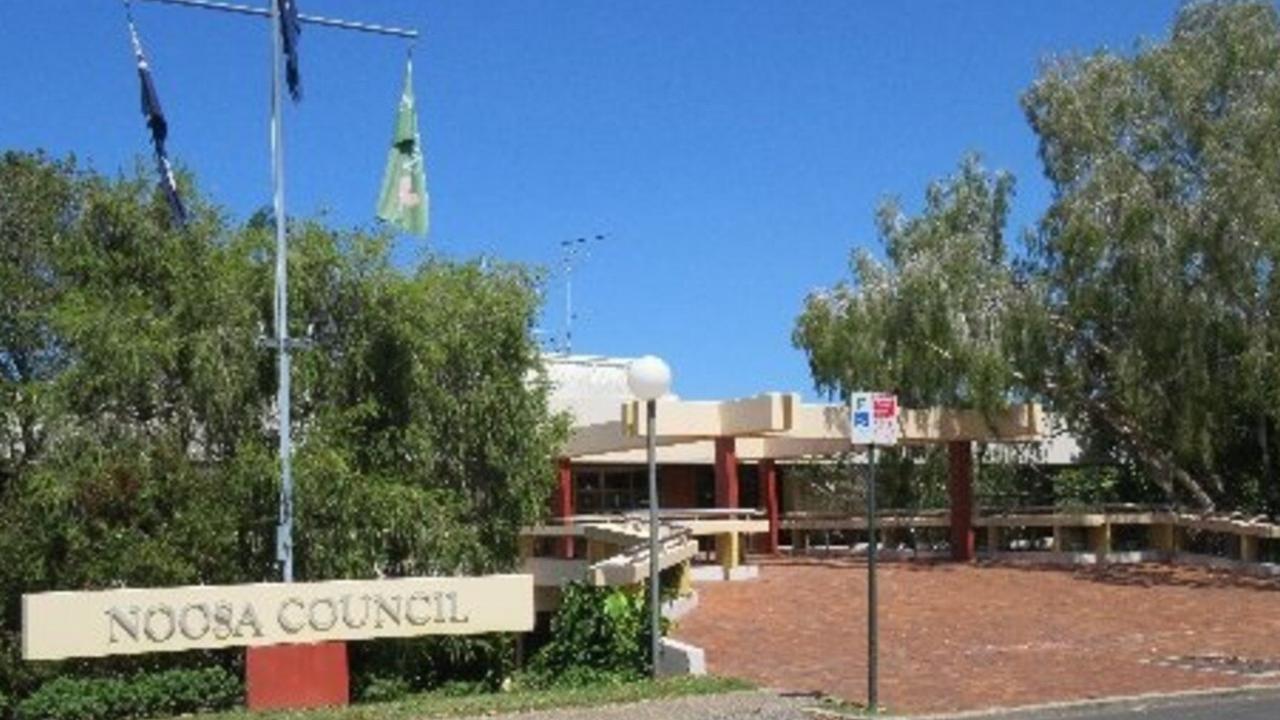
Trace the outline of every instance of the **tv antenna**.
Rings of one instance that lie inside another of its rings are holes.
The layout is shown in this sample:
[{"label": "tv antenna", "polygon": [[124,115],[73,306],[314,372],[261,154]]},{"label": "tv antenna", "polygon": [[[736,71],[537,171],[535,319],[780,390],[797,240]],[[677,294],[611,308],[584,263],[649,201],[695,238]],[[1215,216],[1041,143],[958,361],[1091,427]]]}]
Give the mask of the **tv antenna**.
[{"label": "tv antenna", "polygon": [[590,245],[604,240],[608,237],[604,234],[597,234],[590,236],[584,236],[559,242],[562,250],[565,281],[565,330],[564,349],[565,355],[570,355],[572,351],[573,329],[573,322],[576,316],[573,309],[572,276],[574,265],[580,256],[585,257],[589,250]]}]

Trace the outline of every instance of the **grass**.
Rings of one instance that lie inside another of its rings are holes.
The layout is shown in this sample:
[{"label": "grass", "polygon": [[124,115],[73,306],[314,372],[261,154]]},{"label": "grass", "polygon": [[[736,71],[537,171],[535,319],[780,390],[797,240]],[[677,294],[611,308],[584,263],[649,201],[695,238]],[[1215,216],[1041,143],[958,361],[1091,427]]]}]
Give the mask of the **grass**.
[{"label": "grass", "polygon": [[893,714],[881,704],[874,712],[864,703],[849,701],[831,696],[824,696],[812,710],[818,718],[856,718],[886,716]]},{"label": "grass", "polygon": [[[270,713],[264,716],[277,720],[292,718],[303,720],[391,720],[503,714],[535,710],[594,706],[697,695],[714,694],[752,689],[752,685],[742,680],[709,676],[681,676],[652,681],[639,681],[605,685],[539,690],[516,690],[509,692],[453,696],[436,693],[428,693],[411,696],[401,701],[355,705],[349,707],[303,711],[285,711]],[[259,720],[265,715],[246,710],[200,716],[201,720]]]}]

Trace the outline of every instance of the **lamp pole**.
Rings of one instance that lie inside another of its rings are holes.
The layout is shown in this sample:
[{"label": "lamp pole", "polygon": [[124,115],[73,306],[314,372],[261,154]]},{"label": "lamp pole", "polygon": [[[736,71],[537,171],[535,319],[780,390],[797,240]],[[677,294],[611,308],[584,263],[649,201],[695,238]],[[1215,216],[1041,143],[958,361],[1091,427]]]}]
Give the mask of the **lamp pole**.
[{"label": "lamp pole", "polygon": [[661,631],[659,535],[659,501],[656,459],[656,400],[669,392],[671,372],[666,363],[659,358],[650,355],[634,360],[628,367],[628,387],[646,406],[647,453],[649,504],[649,584],[651,645],[650,650],[652,678],[658,677],[661,648]]},{"label": "lamp pole", "polygon": [[649,508],[649,562],[651,621],[651,654],[652,676],[657,678],[660,650],[660,592],[659,533],[659,509],[656,462],[656,435],[655,431],[656,413],[656,399],[648,399],[646,403],[647,449]]}]

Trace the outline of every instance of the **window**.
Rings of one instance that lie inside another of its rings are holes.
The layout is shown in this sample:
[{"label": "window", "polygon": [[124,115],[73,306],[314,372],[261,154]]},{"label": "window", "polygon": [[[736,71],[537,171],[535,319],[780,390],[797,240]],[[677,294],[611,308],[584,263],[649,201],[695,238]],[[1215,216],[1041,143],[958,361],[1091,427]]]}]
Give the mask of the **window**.
[{"label": "window", "polygon": [[647,477],[645,470],[624,469],[587,469],[574,472],[575,502],[575,513],[580,514],[614,513],[648,508]]}]

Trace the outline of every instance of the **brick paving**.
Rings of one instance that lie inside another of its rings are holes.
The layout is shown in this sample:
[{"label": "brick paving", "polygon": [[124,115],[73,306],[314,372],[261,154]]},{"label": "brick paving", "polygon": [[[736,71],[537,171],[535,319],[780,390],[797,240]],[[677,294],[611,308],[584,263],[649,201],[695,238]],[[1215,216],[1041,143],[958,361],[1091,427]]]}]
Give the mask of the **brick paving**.
[{"label": "brick paving", "polygon": [[[1280,683],[1280,616],[1280,580],[1262,580],[1206,569],[1151,565],[1092,568],[1025,568],[995,565],[888,563],[880,565],[880,702],[894,712],[943,712],[1147,693]],[[677,625],[675,636],[705,649],[710,672],[749,679],[775,689],[822,692],[855,702],[866,698],[865,564],[847,560],[785,559],[761,560],[761,578],[749,582],[699,584],[700,606]]]}]

